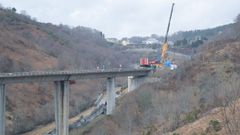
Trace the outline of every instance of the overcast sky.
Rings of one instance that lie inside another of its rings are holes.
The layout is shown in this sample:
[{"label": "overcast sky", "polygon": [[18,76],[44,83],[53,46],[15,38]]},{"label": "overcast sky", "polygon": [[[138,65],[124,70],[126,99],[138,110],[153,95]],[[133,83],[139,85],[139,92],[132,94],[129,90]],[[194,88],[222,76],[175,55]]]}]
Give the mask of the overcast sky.
[{"label": "overcast sky", "polygon": [[240,0],[177,0],[173,1],[169,0],[1,0],[0,3],[5,7],[14,7],[19,11],[26,10],[29,15],[38,19],[38,21],[45,22],[50,22],[56,24],[66,24],[72,26],[84,26],[97,29],[105,33],[106,37],[116,37],[118,38],[134,36],[145,36],[153,34],[164,35],[166,29],[172,1],[176,3],[173,15],[172,24],[170,29],[170,33],[179,31],[208,28],[230,23],[232,23],[235,18],[240,12]]}]

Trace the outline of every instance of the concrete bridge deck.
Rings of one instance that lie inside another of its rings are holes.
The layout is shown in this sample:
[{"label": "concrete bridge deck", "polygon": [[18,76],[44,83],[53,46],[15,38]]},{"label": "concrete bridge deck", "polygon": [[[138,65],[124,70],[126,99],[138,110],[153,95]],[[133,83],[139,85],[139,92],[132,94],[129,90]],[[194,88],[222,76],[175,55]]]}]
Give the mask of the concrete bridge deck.
[{"label": "concrete bridge deck", "polygon": [[98,69],[100,70],[76,70],[56,71],[39,71],[25,72],[5,73],[0,73],[0,83],[4,84],[11,83],[15,83],[34,82],[40,82],[59,81],[73,80],[86,79],[106,78],[118,77],[125,76],[146,76],[152,70],[148,69],[122,69],[118,68],[120,69],[114,69],[104,70]]}]

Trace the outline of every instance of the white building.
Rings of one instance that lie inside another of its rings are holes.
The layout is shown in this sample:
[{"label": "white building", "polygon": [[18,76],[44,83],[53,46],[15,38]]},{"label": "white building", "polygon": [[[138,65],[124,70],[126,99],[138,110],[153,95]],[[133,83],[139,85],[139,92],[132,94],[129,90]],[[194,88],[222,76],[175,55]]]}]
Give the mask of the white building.
[{"label": "white building", "polygon": [[145,44],[159,44],[160,43],[157,39],[153,38],[149,38],[146,40],[142,42]]},{"label": "white building", "polygon": [[121,39],[121,44],[125,46],[130,44],[129,40],[127,39],[123,39],[122,41]]},{"label": "white building", "polygon": [[117,44],[118,42],[119,44],[119,40],[115,38],[107,38],[106,40],[109,42]]}]

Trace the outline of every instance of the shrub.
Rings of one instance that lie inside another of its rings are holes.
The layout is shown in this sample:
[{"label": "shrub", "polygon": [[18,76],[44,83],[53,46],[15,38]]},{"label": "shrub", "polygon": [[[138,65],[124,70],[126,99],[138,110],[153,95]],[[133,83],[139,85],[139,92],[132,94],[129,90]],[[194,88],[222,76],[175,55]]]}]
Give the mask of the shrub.
[{"label": "shrub", "polygon": [[193,122],[197,119],[197,115],[198,115],[200,111],[199,110],[195,110],[193,111],[192,111],[186,114],[185,120],[190,123]]},{"label": "shrub", "polygon": [[151,99],[152,101],[152,96],[150,92],[148,91],[141,91],[143,92],[139,93],[137,100],[139,107],[141,112],[145,112],[147,110],[152,107],[152,103]]},{"label": "shrub", "polygon": [[145,128],[142,134],[143,135],[151,135],[157,131],[157,128],[153,125],[148,125],[150,126],[146,127],[146,130]]},{"label": "shrub", "polygon": [[193,135],[197,135],[197,133],[195,132],[193,133],[191,134]]},{"label": "shrub", "polygon": [[221,129],[221,125],[219,121],[217,120],[212,120],[209,122],[209,126],[216,132],[220,131]]}]

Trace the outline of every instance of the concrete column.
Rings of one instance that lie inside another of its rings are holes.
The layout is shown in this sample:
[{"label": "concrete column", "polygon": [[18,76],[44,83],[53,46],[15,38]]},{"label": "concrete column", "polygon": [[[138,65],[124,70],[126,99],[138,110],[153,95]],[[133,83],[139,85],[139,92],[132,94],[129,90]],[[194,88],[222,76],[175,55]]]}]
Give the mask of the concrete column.
[{"label": "concrete column", "polygon": [[69,126],[68,122],[69,116],[69,82],[67,81],[56,81],[55,84],[55,112],[56,130],[56,135],[68,135],[69,131]]},{"label": "concrete column", "polygon": [[107,78],[107,115],[113,114],[112,113],[115,107],[115,100],[116,96],[115,89],[115,78]]},{"label": "concrete column", "polygon": [[135,83],[134,77],[132,76],[128,76],[128,92],[132,91],[136,88]]},{"label": "concrete column", "polygon": [[145,77],[140,76],[142,77],[134,76],[136,77],[130,76],[128,78],[128,92],[132,91],[136,89],[143,83],[144,83],[145,79]]},{"label": "concrete column", "polygon": [[0,135],[5,135],[5,103],[6,99],[5,92],[5,84],[0,84]]}]

